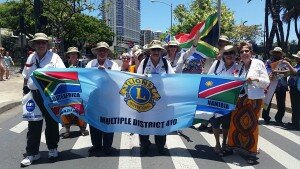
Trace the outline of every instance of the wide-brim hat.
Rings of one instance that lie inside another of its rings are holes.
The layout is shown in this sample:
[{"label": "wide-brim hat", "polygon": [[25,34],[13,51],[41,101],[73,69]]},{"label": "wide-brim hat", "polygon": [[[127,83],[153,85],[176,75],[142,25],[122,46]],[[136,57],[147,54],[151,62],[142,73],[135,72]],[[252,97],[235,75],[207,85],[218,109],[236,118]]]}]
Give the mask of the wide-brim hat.
[{"label": "wide-brim hat", "polygon": [[226,45],[220,52],[221,56],[222,55],[226,52],[233,51],[236,53],[236,47],[232,45]]},{"label": "wide-brim hat", "polygon": [[77,47],[69,47],[67,50],[67,52],[65,52],[66,57],[69,53],[78,53],[78,56],[81,57],[81,53],[79,51]]},{"label": "wide-brim hat", "polygon": [[269,53],[272,55],[274,55],[274,52],[278,52],[282,54],[283,57],[285,54],[282,49],[283,48],[277,47],[275,47],[272,51],[271,49]]},{"label": "wide-brim hat", "polygon": [[161,41],[157,40],[152,40],[148,46],[147,49],[148,51],[152,49],[158,48],[162,50],[164,52],[166,52],[166,50],[163,46],[163,43]]},{"label": "wide-brim hat", "polygon": [[142,49],[138,49],[134,54],[135,56],[139,56],[143,54],[143,50]]},{"label": "wide-brim hat", "polygon": [[170,41],[164,46],[167,51],[169,48],[169,46],[177,46],[177,52],[181,51],[181,47],[180,47],[178,42],[176,41]]},{"label": "wide-brim hat", "polygon": [[97,55],[97,51],[98,49],[103,48],[107,49],[109,51],[109,55],[112,55],[112,51],[110,50],[109,45],[105,42],[101,42],[97,43],[96,47],[91,49],[92,53],[95,55]]},{"label": "wide-brim hat", "polygon": [[230,43],[229,38],[227,36],[223,35],[222,34],[219,38],[219,41],[222,41]]},{"label": "wide-brim hat", "polygon": [[31,48],[34,48],[34,42],[37,41],[46,41],[48,42],[48,46],[51,46],[51,42],[47,35],[43,33],[37,33],[33,36],[35,37],[29,41],[28,44]]},{"label": "wide-brim hat", "polygon": [[293,54],[292,56],[297,58],[300,59],[300,51],[298,51],[297,54]]}]

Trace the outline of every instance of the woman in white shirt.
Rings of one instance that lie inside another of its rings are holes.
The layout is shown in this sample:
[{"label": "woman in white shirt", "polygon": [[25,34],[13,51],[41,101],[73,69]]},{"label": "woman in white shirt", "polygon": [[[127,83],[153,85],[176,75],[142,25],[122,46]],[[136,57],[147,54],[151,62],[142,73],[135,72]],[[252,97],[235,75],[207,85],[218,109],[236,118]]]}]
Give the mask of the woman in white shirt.
[{"label": "woman in white shirt", "polygon": [[[225,76],[234,76],[235,73],[237,69],[237,65],[235,61],[236,54],[235,47],[231,45],[228,45],[223,48],[220,53],[222,57],[222,59],[218,60],[215,61],[210,68],[208,72],[208,74],[218,75]],[[231,152],[230,151],[227,146],[227,139],[228,131],[230,123],[230,117],[231,113],[228,114],[223,116],[210,118],[210,120],[215,138],[216,142],[216,145],[214,149],[216,153],[220,156],[224,156],[224,152],[225,153]],[[220,126],[222,123],[222,129],[223,139],[222,146],[221,148],[220,141]]]},{"label": "woman in white shirt", "polygon": [[258,121],[263,101],[262,100],[265,96],[264,91],[268,86],[270,82],[269,77],[267,71],[263,62],[257,59],[252,58],[252,45],[246,42],[240,42],[239,50],[241,61],[237,75],[246,79],[247,84],[242,92],[238,101],[237,102],[236,110],[231,113],[231,122],[229,130],[228,139],[228,146],[242,151],[246,155],[248,164],[255,164],[257,159],[256,154],[258,153],[257,149],[258,137]]}]

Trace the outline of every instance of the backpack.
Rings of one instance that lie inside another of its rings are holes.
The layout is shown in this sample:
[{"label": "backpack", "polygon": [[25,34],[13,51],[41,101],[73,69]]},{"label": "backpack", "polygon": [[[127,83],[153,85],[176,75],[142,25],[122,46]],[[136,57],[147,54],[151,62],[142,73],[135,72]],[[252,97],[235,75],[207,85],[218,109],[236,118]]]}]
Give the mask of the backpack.
[{"label": "backpack", "polygon": [[220,62],[220,60],[218,60],[214,70],[214,74],[217,75],[217,73],[216,72],[219,66]]},{"label": "backpack", "polygon": [[[164,58],[162,58],[162,59],[166,73],[168,73],[168,64],[166,59]],[[146,57],[143,64],[143,70],[142,74],[144,74],[144,71],[147,65],[149,58],[150,57]]]}]

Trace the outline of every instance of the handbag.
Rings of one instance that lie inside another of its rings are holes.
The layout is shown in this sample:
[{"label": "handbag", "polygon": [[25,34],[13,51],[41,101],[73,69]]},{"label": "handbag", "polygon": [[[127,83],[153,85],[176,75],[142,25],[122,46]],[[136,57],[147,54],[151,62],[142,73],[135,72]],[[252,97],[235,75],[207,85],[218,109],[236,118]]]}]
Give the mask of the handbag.
[{"label": "handbag", "polygon": [[22,117],[24,121],[39,121],[43,119],[42,113],[40,109],[34,100],[32,94],[32,92],[30,92],[23,96],[22,102],[23,112]]}]

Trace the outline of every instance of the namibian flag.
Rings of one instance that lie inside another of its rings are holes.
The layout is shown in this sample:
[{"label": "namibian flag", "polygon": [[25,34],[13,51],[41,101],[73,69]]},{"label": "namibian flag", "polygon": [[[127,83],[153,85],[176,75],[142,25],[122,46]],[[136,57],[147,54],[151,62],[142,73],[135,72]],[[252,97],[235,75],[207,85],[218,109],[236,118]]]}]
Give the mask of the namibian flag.
[{"label": "namibian flag", "polygon": [[204,21],[200,22],[194,26],[189,34],[187,34],[181,33],[175,36],[176,41],[180,44],[180,46],[183,50],[187,50],[193,45],[193,41],[196,34],[200,32],[200,39],[201,39],[198,43],[196,50],[192,57],[196,59],[204,59],[209,57],[211,58],[215,58],[218,52],[218,50],[215,46],[217,41],[218,41],[219,35],[219,28],[217,15],[216,13],[211,15]]},{"label": "namibian flag", "polygon": [[221,116],[226,114],[230,112],[235,109],[236,103],[241,90],[243,88],[244,84],[245,81],[240,79],[227,79],[206,77],[202,77],[201,80],[199,88],[198,97],[200,99],[204,101],[205,101],[206,105],[198,105],[196,109],[196,114],[197,118],[205,119],[207,120],[213,116]]},{"label": "namibian flag", "polygon": [[40,85],[44,92],[46,96],[54,96],[61,95],[65,93],[81,93],[81,88],[80,83],[78,77],[78,73],[76,72],[42,72],[34,71],[33,74],[38,84]]}]

